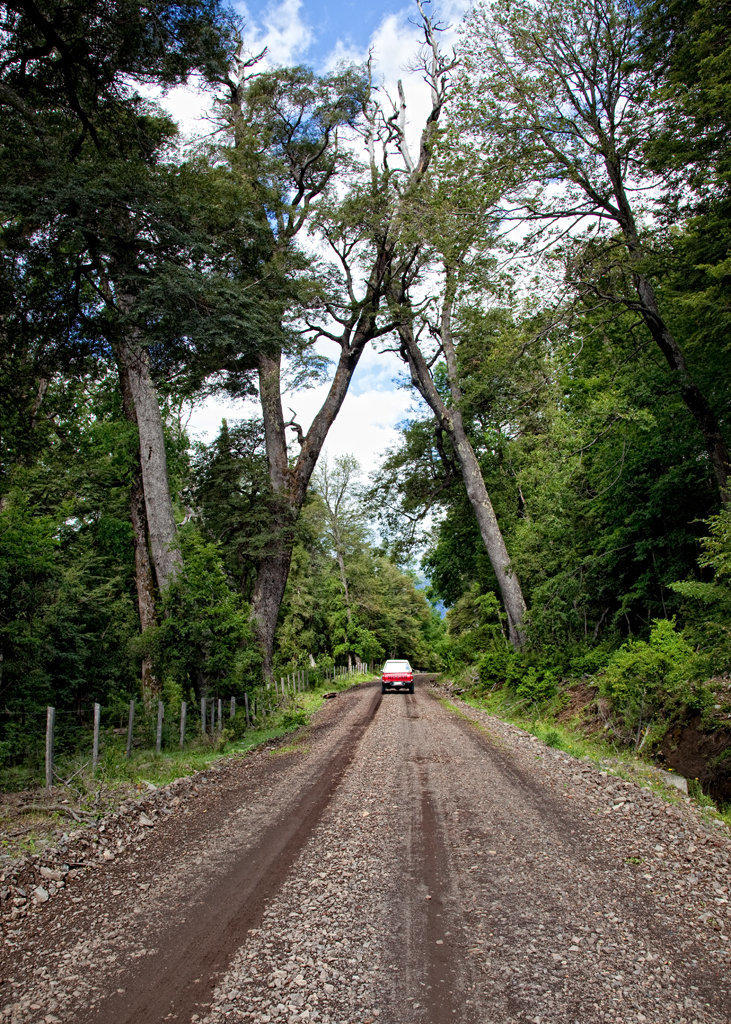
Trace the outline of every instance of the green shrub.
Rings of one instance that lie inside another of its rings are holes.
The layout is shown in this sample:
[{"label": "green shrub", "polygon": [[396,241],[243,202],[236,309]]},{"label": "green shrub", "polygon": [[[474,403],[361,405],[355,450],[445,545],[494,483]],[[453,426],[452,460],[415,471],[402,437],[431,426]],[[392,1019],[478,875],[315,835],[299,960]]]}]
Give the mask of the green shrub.
[{"label": "green shrub", "polygon": [[308,717],[304,710],[296,706],[286,709],[282,715],[281,722],[286,729],[294,729],[306,724]]},{"label": "green shrub", "polygon": [[598,680],[600,694],[609,699],[615,713],[621,718],[628,733],[633,736],[636,747],[640,745],[643,729],[647,730],[658,717],[670,718],[680,705],[688,706],[698,691],[691,683],[695,665],[695,654],[683,635],[676,630],[674,620],[659,619],[654,622],[648,641],[630,640],[614,653]]},{"label": "green shrub", "polygon": [[504,683],[507,677],[511,660],[515,657],[511,649],[501,646],[484,652],[477,662],[480,685],[482,689],[491,689]]},{"label": "green shrub", "polygon": [[547,703],[556,696],[558,681],[556,673],[550,670],[530,666],[523,670],[514,688],[516,695],[522,700],[530,704],[539,706]]},{"label": "green shrub", "polygon": [[562,748],[562,739],[560,733],[555,729],[548,729],[543,737],[543,742],[548,746],[555,748]]}]

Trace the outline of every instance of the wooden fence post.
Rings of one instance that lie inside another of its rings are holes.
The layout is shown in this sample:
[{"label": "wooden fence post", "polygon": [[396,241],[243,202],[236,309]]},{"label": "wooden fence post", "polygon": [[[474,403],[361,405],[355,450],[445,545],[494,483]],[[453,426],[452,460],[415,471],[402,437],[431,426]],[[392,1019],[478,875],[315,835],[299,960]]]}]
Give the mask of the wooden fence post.
[{"label": "wooden fence post", "polygon": [[128,760],[131,755],[133,735],[134,719],[135,710],[134,705],[134,700],[130,700],[129,709],[127,737],[126,756]]},{"label": "wooden fence post", "polygon": [[204,696],[201,700],[201,725],[202,735],[205,736],[206,732],[206,700]]},{"label": "wooden fence post", "polygon": [[47,711],[45,758],[45,765],[46,787],[51,790],[53,784],[54,758],[54,737],[55,715],[55,708],[48,706]]},{"label": "wooden fence post", "polygon": [[180,735],[180,739],[179,741],[180,749],[183,749],[185,740],[185,735],[187,711],[187,705],[185,701],[181,701]]},{"label": "wooden fence post", "polygon": [[211,698],[210,726],[210,731],[212,737],[215,732],[215,715],[216,705],[215,698]]},{"label": "wooden fence post", "polygon": [[158,701],[157,727],[156,740],[156,751],[159,755],[161,751],[162,735],[162,726],[164,715],[164,705],[162,701]]},{"label": "wooden fence post", "polygon": [[234,719],[236,711],[236,699],[233,695],[230,699],[230,719]]},{"label": "wooden fence post", "polygon": [[249,705],[248,693],[245,692],[244,697],[245,712],[246,724],[246,728],[249,729],[251,728],[250,714]]},{"label": "wooden fence post", "polygon": [[99,748],[100,720],[101,704],[94,702],[93,729],[93,741],[92,764],[92,771],[94,775],[98,766]]}]

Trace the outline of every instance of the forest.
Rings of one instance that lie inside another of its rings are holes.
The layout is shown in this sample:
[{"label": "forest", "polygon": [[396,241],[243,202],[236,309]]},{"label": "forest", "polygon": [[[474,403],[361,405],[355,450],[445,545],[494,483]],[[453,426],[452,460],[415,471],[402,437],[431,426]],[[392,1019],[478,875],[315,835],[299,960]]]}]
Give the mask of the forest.
[{"label": "forest", "polygon": [[[21,767],[42,745],[47,704],[83,724],[100,701],[110,722],[134,699],[239,697],[284,672],[404,657],[479,694],[506,693],[528,708],[565,708],[581,692],[617,744],[666,756],[688,729],[704,752],[701,780],[722,796],[731,788],[731,535],[729,467],[731,373],[729,79],[728,5],[699,0],[478,0],[460,27],[447,26],[427,3],[414,4],[421,38],[403,75],[422,84],[420,104],[378,80],[371,60],[320,74],[307,67],[275,67],[247,46],[246,25],[219,0],[13,0],[0,4],[0,742],[0,767]],[[367,346],[402,362],[414,408],[377,472],[366,482],[354,457],[328,458],[327,440]],[[163,103],[165,92],[187,82],[210,98],[209,131],[186,146]],[[211,443],[192,442],[186,426],[191,409],[222,396],[257,402],[257,416],[223,423]],[[325,382],[325,399],[306,430],[290,412],[287,395]]]}]

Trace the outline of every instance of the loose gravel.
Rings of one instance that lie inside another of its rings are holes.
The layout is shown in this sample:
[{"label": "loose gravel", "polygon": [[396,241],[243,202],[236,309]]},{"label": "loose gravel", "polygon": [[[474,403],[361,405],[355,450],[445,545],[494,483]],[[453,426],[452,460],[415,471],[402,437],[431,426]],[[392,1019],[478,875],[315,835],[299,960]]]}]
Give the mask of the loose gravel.
[{"label": "loose gravel", "polygon": [[[453,699],[461,714],[447,710],[418,684],[416,695],[379,694],[371,684],[332,700],[293,746],[257,752],[129,806],[75,862],[67,843],[58,858],[32,865],[34,880],[19,897],[23,878],[5,878],[5,946],[0,957],[1,1020],[17,1024],[168,1019],[210,1023],[416,1024],[529,1022],[533,1024],[729,1024],[731,840],[727,830],[711,822],[686,798],[671,806],[657,795],[539,743],[535,738]],[[126,1000],[135,982],[150,985],[150,1016],[129,1017]],[[260,869],[257,850],[270,840],[280,852]],[[189,995],[178,998],[174,989],[187,970]],[[189,931],[201,948],[181,957]],[[221,925],[203,928],[206,912]],[[48,887],[45,901],[30,886]]]}]

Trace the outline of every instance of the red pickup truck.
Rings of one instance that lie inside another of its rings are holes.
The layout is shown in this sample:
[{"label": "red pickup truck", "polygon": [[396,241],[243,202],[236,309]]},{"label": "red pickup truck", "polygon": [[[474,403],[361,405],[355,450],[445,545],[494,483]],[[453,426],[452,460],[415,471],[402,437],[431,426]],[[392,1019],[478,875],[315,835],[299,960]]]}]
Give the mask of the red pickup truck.
[{"label": "red pickup truck", "polygon": [[397,690],[407,690],[411,693],[414,693],[413,673],[410,663],[406,660],[388,660],[383,667],[381,680],[383,695],[390,688]]}]

